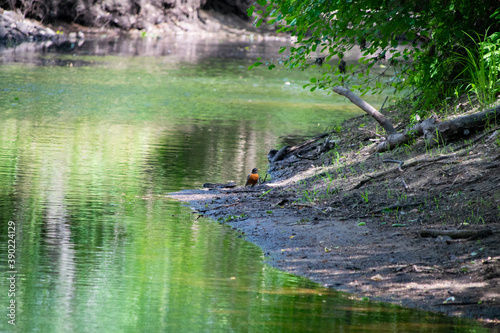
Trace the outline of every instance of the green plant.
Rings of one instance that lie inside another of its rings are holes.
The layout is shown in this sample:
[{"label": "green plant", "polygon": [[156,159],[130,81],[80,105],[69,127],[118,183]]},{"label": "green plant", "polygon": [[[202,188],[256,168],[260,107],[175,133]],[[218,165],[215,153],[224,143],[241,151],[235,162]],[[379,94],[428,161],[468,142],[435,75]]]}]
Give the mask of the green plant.
[{"label": "green plant", "polygon": [[394,197],[392,194],[391,188],[387,187],[387,195],[389,199],[395,198]]},{"label": "green plant", "polygon": [[268,190],[258,197],[261,198],[262,198],[274,189],[270,189]]},{"label": "green plant", "polygon": [[403,203],[403,202],[407,201],[408,198],[406,194],[405,193],[401,193],[400,196],[398,193],[398,201],[399,203]]},{"label": "green plant", "polygon": [[469,37],[472,42],[471,47],[464,46],[462,47],[464,54],[456,52],[454,54],[456,59],[453,58],[449,61],[457,61],[461,63],[464,69],[459,73],[458,78],[463,77],[466,81],[466,89],[476,95],[479,103],[485,107],[496,100],[497,95],[500,90],[500,33],[496,32],[488,36],[488,30],[486,30],[484,37],[477,33],[475,37],[464,32],[465,35]]},{"label": "green plant", "polygon": [[369,202],[369,198],[368,196],[369,194],[368,189],[365,189],[365,191],[360,193],[361,197],[364,199],[365,203],[368,203]]},{"label": "green plant", "polygon": [[334,165],[339,163],[340,159],[340,155],[338,151],[335,151],[331,154],[333,155],[332,158],[332,164],[334,164]]},{"label": "green plant", "polygon": [[242,214],[240,215],[229,215],[225,217],[220,217],[219,216],[218,221],[225,222],[223,223],[229,222],[240,219],[246,218],[247,216],[246,214]]},{"label": "green plant", "polygon": [[304,224],[311,221],[309,220],[311,219],[306,218],[302,218],[295,224]]},{"label": "green plant", "polygon": [[326,185],[326,196],[330,196],[330,195],[338,193],[339,189],[335,187],[331,188],[333,184],[333,180],[334,181],[329,173],[326,173],[327,177],[322,177],[322,178]]},{"label": "green plant", "polygon": [[314,188],[311,190],[304,190],[303,195],[304,198],[303,201],[309,202],[311,203],[317,200],[318,198],[319,189],[315,188],[317,187],[315,185]]}]

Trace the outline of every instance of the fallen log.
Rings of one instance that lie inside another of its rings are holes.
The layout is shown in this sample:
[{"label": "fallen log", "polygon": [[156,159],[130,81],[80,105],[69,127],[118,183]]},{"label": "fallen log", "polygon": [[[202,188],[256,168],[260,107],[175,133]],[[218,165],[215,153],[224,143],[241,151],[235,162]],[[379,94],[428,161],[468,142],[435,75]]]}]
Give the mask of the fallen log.
[{"label": "fallen log", "polygon": [[233,181],[226,183],[205,183],[202,185],[204,189],[205,188],[213,189],[222,188],[233,188],[237,186],[236,182],[231,182]]},{"label": "fallen log", "polygon": [[442,122],[433,117],[425,120],[406,130],[402,133],[389,133],[387,140],[380,143],[375,149],[379,152],[386,151],[403,144],[408,143],[411,139],[422,136],[429,146],[433,146],[458,139],[466,139],[471,137],[471,135],[483,129],[489,123],[495,123],[500,115],[500,105],[481,112],[468,115]]},{"label": "fallen log", "polygon": [[[287,155],[291,154],[300,155],[304,154],[314,149],[322,143],[317,142],[323,138],[330,135],[327,133],[323,133],[301,144],[290,147],[286,145],[279,150],[271,150],[268,154],[268,159],[270,163],[274,163],[284,159]],[[322,146],[325,147],[328,142],[327,142]]]},{"label": "fallen log", "polygon": [[420,232],[421,237],[430,237],[447,236],[453,239],[463,239],[465,238],[471,240],[488,237],[488,236],[493,235],[493,231],[491,229],[475,230],[439,230],[425,229]]}]

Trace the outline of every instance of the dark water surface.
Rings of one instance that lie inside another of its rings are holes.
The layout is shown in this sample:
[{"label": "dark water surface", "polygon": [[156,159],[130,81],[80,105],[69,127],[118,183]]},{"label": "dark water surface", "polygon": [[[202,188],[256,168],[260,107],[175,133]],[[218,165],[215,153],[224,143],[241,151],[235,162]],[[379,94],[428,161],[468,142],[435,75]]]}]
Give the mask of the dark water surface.
[{"label": "dark water surface", "polygon": [[[241,238],[230,228],[195,216],[180,203],[167,198],[168,192],[199,187],[202,183],[235,180],[241,184],[252,167],[266,168],[268,150],[277,146],[282,135],[306,135],[320,132],[360,112],[340,98],[322,93],[311,93],[301,89],[308,79],[308,73],[259,69],[248,72],[247,67],[260,55],[270,57],[277,52],[280,44],[226,43],[215,41],[165,41],[157,43],[138,41],[87,42],[83,45],[33,47],[24,45],[14,49],[2,50],[0,57],[0,278],[0,332],[486,332],[473,322],[378,303],[359,301],[346,294],[336,293],[302,278],[287,274],[265,265],[260,249]],[[380,107],[382,97],[370,101]],[[8,323],[15,313],[15,326]]]}]

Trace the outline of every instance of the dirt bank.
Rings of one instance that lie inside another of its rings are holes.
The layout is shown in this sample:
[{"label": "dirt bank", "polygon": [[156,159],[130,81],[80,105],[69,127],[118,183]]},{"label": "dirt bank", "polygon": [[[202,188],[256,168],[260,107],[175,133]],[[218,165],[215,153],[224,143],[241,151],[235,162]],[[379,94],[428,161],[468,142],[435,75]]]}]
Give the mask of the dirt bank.
[{"label": "dirt bank", "polygon": [[200,214],[227,224],[242,232],[248,240],[260,246],[269,259],[269,264],[294,274],[304,276],[332,288],[409,307],[478,319],[487,325],[500,330],[500,135],[494,126],[465,142],[457,142],[431,149],[420,143],[382,154],[375,154],[373,140],[377,139],[375,123],[365,116],[349,120],[326,135],[288,149],[288,153],[283,160],[270,164],[269,169],[274,181],[251,188],[189,190],[171,194],[174,198],[188,203]]},{"label": "dirt bank", "polygon": [[[210,6],[191,8],[181,6],[179,10],[174,7],[168,10],[154,7],[158,14],[144,17],[130,9],[122,13],[108,8],[111,12],[97,16],[93,14],[91,22],[82,21],[67,15],[65,21],[58,17],[49,20],[44,15],[44,20],[40,21],[28,15],[22,13],[20,9],[12,10],[7,10],[0,8],[0,44],[12,46],[25,42],[48,42],[59,44],[67,42],[80,43],[85,39],[110,38],[121,37],[159,39],[182,35],[195,36],[199,38],[226,39],[230,38],[242,40],[260,40],[272,38],[277,35],[266,25],[257,28],[252,25],[252,21],[248,18],[242,18],[242,10],[244,3],[242,2],[227,12],[216,6]],[[100,22],[103,17],[107,17],[104,21]]]}]

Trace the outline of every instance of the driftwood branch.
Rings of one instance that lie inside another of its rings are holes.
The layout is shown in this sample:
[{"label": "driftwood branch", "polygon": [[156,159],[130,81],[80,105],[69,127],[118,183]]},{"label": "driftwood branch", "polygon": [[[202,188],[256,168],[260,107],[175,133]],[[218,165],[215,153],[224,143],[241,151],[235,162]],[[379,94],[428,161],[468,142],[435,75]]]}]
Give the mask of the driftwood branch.
[{"label": "driftwood branch", "polygon": [[487,237],[494,234],[491,229],[476,230],[437,230],[427,229],[420,232],[421,237],[430,237],[447,236],[453,239],[463,239],[474,240]]},{"label": "driftwood branch", "polygon": [[435,306],[460,306],[472,305],[476,305],[480,304],[478,302],[480,301],[475,301],[477,302],[457,302],[439,303],[432,305]]},{"label": "driftwood branch", "polygon": [[383,160],[384,163],[397,163],[399,164],[398,168],[400,172],[403,172],[402,165],[403,167],[404,161],[395,160],[389,159]]},{"label": "driftwood branch", "polygon": [[307,147],[310,146],[315,143],[319,140],[329,135],[328,133],[323,133],[301,144],[291,147],[287,153],[294,153],[294,152],[302,150]]},{"label": "driftwood branch", "polygon": [[283,147],[278,151],[271,157],[269,158],[269,162],[274,163],[283,159],[286,155],[289,148],[290,147],[286,145]]},{"label": "driftwood branch", "polygon": [[334,92],[347,98],[354,104],[360,108],[365,112],[374,118],[385,130],[389,134],[395,134],[397,133],[391,122],[382,114],[372,106],[365,101],[349,89],[344,87],[336,86],[332,88]]},{"label": "driftwood branch", "polygon": [[[318,146],[318,141],[323,138],[330,135],[327,133],[323,133],[305,142],[298,145],[292,147],[286,146],[282,147],[279,151],[273,150],[268,154],[268,159],[270,163],[274,163],[284,159],[287,155],[291,154],[295,154],[302,158],[304,158],[303,156],[299,156],[306,153]],[[328,143],[326,141],[325,145]]]}]

